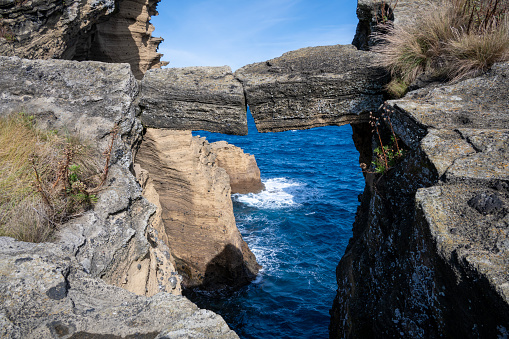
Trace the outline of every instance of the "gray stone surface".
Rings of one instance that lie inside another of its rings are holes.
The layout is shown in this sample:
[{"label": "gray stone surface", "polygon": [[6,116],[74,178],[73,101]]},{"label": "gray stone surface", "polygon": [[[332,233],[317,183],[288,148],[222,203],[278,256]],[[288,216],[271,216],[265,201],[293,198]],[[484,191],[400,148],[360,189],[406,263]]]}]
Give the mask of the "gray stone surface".
[{"label": "gray stone surface", "polygon": [[118,287],[108,285],[103,281],[85,273],[75,258],[68,256],[56,243],[32,244],[15,241],[11,238],[0,237],[0,336],[5,338],[82,338],[94,336],[104,338],[122,338],[129,336],[136,338],[238,338],[237,334],[230,330],[222,318],[212,312],[200,309],[184,297],[161,293],[149,298],[136,295]]},{"label": "gray stone surface", "polygon": [[117,122],[120,127],[120,134],[126,139],[131,132],[137,135],[141,130],[141,124],[135,119],[136,107],[133,102],[139,91],[139,86],[131,72],[128,64],[108,64],[97,62],[82,62],[58,60],[31,60],[0,56],[0,115],[23,112],[30,115],[34,115],[42,128],[53,129],[63,129],[82,135],[98,144],[100,149],[106,149],[109,133]]},{"label": "gray stone surface", "polygon": [[[141,138],[142,126],[138,116],[137,98],[139,86],[127,64],[114,64],[52,60],[25,60],[14,57],[0,57],[0,114],[24,112],[33,116],[40,127],[74,132],[97,149],[97,155],[107,150],[111,140],[110,131],[116,123],[120,128],[114,140],[107,179],[104,185],[95,191],[98,200],[92,209],[73,219],[59,229],[56,243],[32,244],[17,242],[9,238],[0,238],[0,333],[2,337],[23,338],[80,338],[103,334],[105,338],[117,338],[129,335],[142,338],[202,337],[207,338],[236,337],[221,318],[211,312],[200,310],[186,299],[163,293],[148,298],[132,294],[126,289],[135,290],[142,295],[152,295],[161,291],[174,292],[181,278],[165,270],[171,261],[168,245],[161,242],[150,222],[156,207],[142,197],[142,189],[131,171],[133,164],[133,152]],[[104,166],[105,158],[98,156],[97,162]],[[171,277],[177,278],[177,282],[166,282]]]},{"label": "gray stone surface", "polygon": [[272,132],[296,129],[303,129],[328,125],[341,125],[366,121],[368,114],[361,114],[378,109],[382,101],[382,91],[387,78],[385,72],[374,64],[378,56],[369,52],[359,51],[351,45],[337,45],[335,46],[312,47],[286,53],[280,57],[265,62],[248,65],[236,71],[235,76],[243,83],[246,95],[246,100],[260,132]]},{"label": "gray stone surface", "polygon": [[247,134],[247,122],[245,102],[242,85],[234,77],[229,66],[223,67],[195,67],[158,69],[147,72],[142,82],[142,91],[140,103],[142,110],[142,123],[148,127],[182,130],[206,130],[212,132],[243,135]]},{"label": "gray stone surface", "polygon": [[[338,292],[332,309],[331,338],[386,337],[416,338],[429,337],[503,337],[509,328],[509,276],[507,268],[509,261],[508,239],[509,229],[509,138],[507,104],[508,91],[507,80],[508,63],[501,63],[480,77],[411,92],[403,99],[390,101],[387,109],[391,117],[392,127],[406,151],[403,159],[395,166],[382,175],[366,172],[367,184],[353,230],[354,235],[337,269]],[[387,125],[383,137],[389,138],[392,130]]]}]

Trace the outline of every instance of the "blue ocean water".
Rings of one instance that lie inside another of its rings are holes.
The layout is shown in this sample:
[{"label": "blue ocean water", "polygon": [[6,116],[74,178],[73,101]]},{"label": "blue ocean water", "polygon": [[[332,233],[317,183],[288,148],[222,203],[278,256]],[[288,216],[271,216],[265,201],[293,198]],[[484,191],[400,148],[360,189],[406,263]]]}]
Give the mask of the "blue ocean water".
[{"label": "blue ocean water", "polygon": [[257,133],[253,119],[248,117],[249,136],[233,136],[204,132],[197,132],[193,134],[204,136],[211,142],[223,140],[242,148],[248,153],[255,155],[266,190],[258,194],[233,195],[235,217],[241,233],[263,268],[253,283],[233,293],[218,294],[196,293],[189,297],[201,307],[212,310],[222,315],[231,328],[242,338],[328,338],[329,313],[337,288],[335,274],[335,269],[347,246],[358,202],[358,195],[363,191],[364,181],[358,163],[358,153],[353,144],[351,126],[317,128],[309,130],[274,133]]}]

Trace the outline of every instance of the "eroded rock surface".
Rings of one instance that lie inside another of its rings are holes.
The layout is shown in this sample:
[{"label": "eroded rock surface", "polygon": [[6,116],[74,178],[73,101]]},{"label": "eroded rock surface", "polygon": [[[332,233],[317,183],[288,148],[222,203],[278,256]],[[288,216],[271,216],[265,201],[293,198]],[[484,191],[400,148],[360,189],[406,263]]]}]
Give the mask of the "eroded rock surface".
[{"label": "eroded rock surface", "polygon": [[496,337],[505,335],[509,326],[509,277],[507,269],[509,261],[508,237],[509,233],[509,130],[507,126],[509,118],[505,109],[508,94],[506,76],[509,63],[494,65],[492,70],[483,76],[453,84],[410,92],[405,98],[389,102],[392,126],[407,151],[403,160],[381,177],[366,173],[367,184],[354,226],[354,236],[338,267],[337,276],[339,289],[332,309],[331,337],[402,337],[406,338],[427,337]]},{"label": "eroded rock surface", "polygon": [[166,235],[179,272],[184,276],[183,285],[188,288],[198,287],[208,289],[243,286],[254,278],[259,268],[255,258],[245,243],[236,227],[231,198],[230,180],[226,171],[217,165],[215,154],[211,152],[211,146],[204,138],[192,137],[191,131],[177,131],[148,129],[136,158],[141,167],[149,172],[162,207],[162,218]]},{"label": "eroded rock surface", "polygon": [[153,128],[163,128],[177,130],[204,130],[221,133],[243,135],[247,135],[247,122],[245,102],[242,85],[232,74],[230,67],[197,67],[158,69],[149,71],[142,80],[142,94],[140,102],[142,109],[141,117],[144,124]]},{"label": "eroded rock surface", "polygon": [[240,148],[223,141],[210,143],[211,150],[216,156],[216,162],[219,167],[225,169],[230,178],[231,194],[238,193],[242,194],[253,193],[257,193],[263,190],[264,186],[260,177],[260,171],[257,165],[254,155],[247,154]]},{"label": "eroded rock surface", "polygon": [[150,37],[154,27],[149,22],[151,16],[156,14],[157,0],[123,0],[87,1],[69,0],[65,1],[47,0],[18,1],[8,0],[0,4],[1,25],[7,33],[6,38],[0,38],[0,54],[33,59],[46,59],[91,60],[130,64],[136,77],[141,78],[147,69],[163,66],[160,60],[162,55],[156,52],[161,39]]},{"label": "eroded rock surface", "polygon": [[243,83],[246,95],[246,100],[260,132],[273,132],[330,125],[342,125],[367,121],[368,113],[377,109],[383,101],[382,91],[387,78],[385,70],[373,65],[378,56],[369,52],[359,51],[351,45],[337,45],[333,46],[312,47],[286,53],[280,57],[265,62],[248,65],[236,71],[235,76]]},{"label": "eroded rock surface", "polygon": [[[131,171],[133,164],[133,150],[139,145],[142,129],[136,103],[139,87],[128,64],[115,64],[53,60],[25,60],[14,57],[0,57],[0,111],[2,115],[19,112],[32,114],[40,127],[74,132],[101,153],[108,148],[113,137],[109,132],[117,125],[118,134],[113,140],[107,179],[104,185],[95,193],[98,200],[93,209],[70,221],[58,230],[56,243],[32,244],[17,242],[9,238],[0,238],[0,300],[1,304],[0,327],[2,335],[15,338],[78,337],[97,335],[114,338],[129,335],[148,338],[185,336],[192,337],[235,337],[221,318],[210,312],[200,310],[185,299],[171,295],[180,293],[180,276],[175,274],[174,263],[164,233],[158,229],[156,207],[142,197],[142,189]],[[100,158],[101,168],[105,160]]]},{"label": "eroded rock surface", "polygon": [[110,285],[85,273],[77,260],[61,249],[59,245],[50,243],[38,244],[19,242],[10,238],[0,237],[0,337],[5,338],[123,338],[127,337],[146,338],[238,338],[237,334],[230,330],[222,318],[210,311],[201,310],[186,298],[165,293],[160,293],[150,298],[135,295],[124,289]]}]

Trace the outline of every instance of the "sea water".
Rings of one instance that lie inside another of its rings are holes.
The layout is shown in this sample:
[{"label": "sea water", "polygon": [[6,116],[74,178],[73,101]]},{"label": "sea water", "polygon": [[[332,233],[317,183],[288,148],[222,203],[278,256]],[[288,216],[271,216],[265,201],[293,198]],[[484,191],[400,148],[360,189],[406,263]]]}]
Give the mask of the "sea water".
[{"label": "sea water", "polygon": [[217,312],[241,338],[328,338],[329,313],[337,288],[335,270],[352,234],[352,226],[358,204],[358,195],[363,191],[364,181],[358,163],[358,153],[353,144],[351,126],[323,127],[300,131],[291,131],[276,133],[258,133],[250,115],[248,121],[249,131],[248,136],[232,136],[203,132],[193,133],[205,137],[211,142],[224,140],[243,149],[247,153],[255,155],[266,190],[256,194],[236,194],[232,195],[237,225],[244,239],[263,267],[255,281],[238,291],[212,294],[203,292],[194,293],[189,297],[201,307]]}]

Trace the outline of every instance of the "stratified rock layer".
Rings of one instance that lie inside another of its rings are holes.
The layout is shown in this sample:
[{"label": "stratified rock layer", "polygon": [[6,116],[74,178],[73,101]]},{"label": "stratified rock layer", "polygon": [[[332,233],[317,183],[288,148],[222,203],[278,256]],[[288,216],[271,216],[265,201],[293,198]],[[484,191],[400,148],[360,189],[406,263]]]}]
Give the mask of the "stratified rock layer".
[{"label": "stratified rock layer", "polygon": [[369,52],[359,51],[351,45],[338,45],[306,48],[286,53],[280,57],[266,62],[248,65],[236,71],[235,76],[243,83],[247,101],[259,132],[273,132],[330,125],[341,125],[366,121],[369,111],[377,110],[383,101],[382,94],[384,85],[387,78],[385,71],[375,65],[378,56]]},{"label": "stratified rock layer", "polygon": [[260,177],[260,171],[257,165],[254,155],[247,154],[240,148],[223,141],[211,143],[211,150],[216,156],[216,162],[219,167],[225,169],[230,178],[231,194],[238,193],[242,194],[253,193],[257,193],[263,190],[264,186]]},{"label": "stratified rock layer", "polygon": [[[509,69],[509,63],[495,65],[486,75],[454,84],[410,92],[405,98],[388,102],[392,126],[407,151],[404,159],[382,176],[366,173],[367,184],[353,229],[354,235],[337,269],[338,292],[331,312],[332,318],[330,330],[332,338],[387,337],[417,338],[459,337],[503,337],[509,328],[509,167],[509,116],[506,108],[509,86],[506,80]],[[391,134],[387,125],[386,134]]]},{"label": "stratified rock layer", "polygon": [[242,85],[234,77],[229,66],[223,67],[197,67],[158,69],[149,71],[142,80],[142,93],[140,103],[142,110],[142,122],[149,127],[182,130],[204,130],[221,133],[243,135],[247,135],[247,122],[245,102]]},{"label": "stratified rock layer", "polygon": [[48,59],[91,60],[115,63],[129,63],[136,77],[141,78],[147,69],[164,66],[160,61],[161,55],[156,50],[162,39],[150,37],[154,29],[150,22],[150,17],[156,14],[157,0],[114,0],[88,1],[68,0],[64,1],[46,0],[18,1],[8,0],[0,3],[0,24],[6,33],[6,38],[0,38],[0,54],[33,59]]},{"label": "stratified rock layer", "polygon": [[246,284],[254,278],[259,268],[255,258],[240,235],[235,223],[228,175],[225,170],[219,167],[208,143],[204,138],[192,137],[191,131],[177,131],[148,129],[136,159],[142,168],[149,172],[162,207],[162,218],[165,230],[178,270],[184,276],[183,285],[188,288],[198,287],[208,289],[231,287],[238,287]]}]

